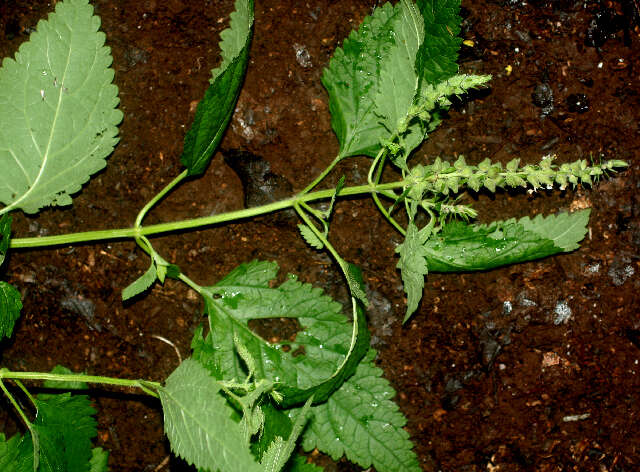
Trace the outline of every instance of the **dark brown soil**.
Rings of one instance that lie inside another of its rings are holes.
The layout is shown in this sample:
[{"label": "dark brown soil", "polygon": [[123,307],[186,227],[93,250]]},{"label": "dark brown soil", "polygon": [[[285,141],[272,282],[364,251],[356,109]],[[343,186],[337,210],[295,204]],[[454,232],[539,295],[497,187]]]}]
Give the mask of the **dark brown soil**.
[{"label": "dark brown soil", "polygon": [[[632,163],[628,171],[594,186],[558,193],[480,195],[474,203],[484,221],[591,206],[590,231],[581,248],[574,253],[484,273],[429,276],[420,310],[406,326],[400,326],[405,304],[393,249],[400,239],[366,199],[341,202],[332,226],[332,240],[346,258],[362,267],[373,304],[369,316],[380,365],[395,389],[425,471],[640,471],[640,280],[639,123],[640,115],[638,1],[464,1],[464,37],[474,43],[463,47],[461,70],[494,75],[490,89],[454,107],[448,119],[417,154],[450,158],[462,152],[473,163],[487,157],[505,162],[516,156],[529,163],[553,152],[560,162],[581,158],[622,158]],[[45,210],[35,218],[15,214],[14,237],[21,237],[130,226],[142,205],[178,173],[182,140],[218,55],[218,34],[226,25],[233,1],[95,1],[112,50],[124,119],[120,129],[121,141],[105,169],[76,196],[72,209]],[[128,241],[12,253],[4,277],[22,289],[25,310],[12,341],[3,344],[2,365],[15,369],[48,370],[58,363],[91,374],[162,380],[179,364],[176,352],[156,335],[172,341],[185,358],[194,329],[202,319],[199,299],[173,280],[130,303],[121,303],[120,291],[146,269],[148,259]],[[260,155],[298,191],[329,163],[337,150],[320,77],[333,49],[371,10],[375,1],[256,1],[256,29],[246,83],[223,148],[243,148]],[[158,249],[200,283],[213,283],[239,263],[255,258],[270,259],[344,301],[342,282],[332,261],[305,246],[288,218],[267,218],[155,239]],[[111,451],[110,463],[113,471],[187,470],[177,461],[169,458],[158,403],[130,394],[92,391],[99,414],[99,444]],[[242,182],[217,154],[204,178],[183,185],[147,217],[146,223],[175,220],[242,208]],[[0,54],[11,55],[51,7],[47,1],[0,1]],[[354,183],[365,177],[368,161],[355,159],[339,169]],[[0,414],[0,429],[12,434],[17,427],[14,415]],[[307,50],[312,65],[297,61],[296,47]],[[359,470],[343,462],[325,470]]]}]

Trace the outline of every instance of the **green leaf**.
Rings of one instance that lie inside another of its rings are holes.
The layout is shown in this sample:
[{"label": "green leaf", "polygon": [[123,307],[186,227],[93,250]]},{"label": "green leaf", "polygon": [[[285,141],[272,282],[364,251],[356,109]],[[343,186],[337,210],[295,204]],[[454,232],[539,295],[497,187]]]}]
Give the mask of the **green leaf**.
[{"label": "green leaf", "polygon": [[[54,395],[42,394],[35,398],[37,413],[36,419],[32,426],[32,430],[37,436],[36,447],[38,455],[36,462],[38,472],[89,472],[93,453],[91,443],[92,438],[96,436],[96,420],[92,417],[95,413],[87,396],[66,393]],[[0,440],[0,470],[8,472],[34,472],[34,441],[30,434],[16,435],[6,442]]]},{"label": "green leaf", "polygon": [[310,227],[304,224],[298,224],[298,228],[305,242],[315,249],[320,250],[324,247],[324,244],[311,229]]},{"label": "green leaf", "polygon": [[336,48],[327,68],[323,71],[322,82],[329,95],[329,104],[332,125],[340,144],[340,154],[344,156],[365,155],[374,157],[381,148],[380,139],[389,137],[391,133],[381,125],[375,111],[375,99],[378,93],[381,65],[390,47],[394,45],[393,34],[394,21],[401,11],[387,3],[375,9],[373,15],[366,17],[358,30],[352,32],[344,42],[342,47]]},{"label": "green leaf", "polygon": [[400,259],[397,265],[401,272],[405,292],[407,293],[407,310],[404,318],[403,323],[407,321],[417,308],[422,296],[424,285],[424,279],[428,272],[429,266],[425,258],[428,254],[425,248],[425,244],[431,235],[431,227],[427,226],[419,230],[413,221],[409,222],[404,242],[395,251],[400,254]]},{"label": "green leaf", "polygon": [[90,467],[89,472],[108,472],[108,459],[109,453],[100,447],[92,448],[92,457],[90,461]]},{"label": "green leaf", "polygon": [[[88,389],[88,385],[84,382],[72,381],[62,381],[48,380],[43,383],[44,388],[60,389],[69,390],[84,390]],[[74,374],[73,371],[61,365],[56,365],[51,371],[51,373],[56,374]]]},{"label": "green leaf", "polygon": [[316,465],[311,463],[307,463],[307,457],[300,455],[296,455],[285,468],[285,472],[322,472],[324,469]]},{"label": "green leaf", "polygon": [[289,437],[293,426],[291,419],[287,415],[277,408],[270,402],[266,402],[262,405],[262,409],[264,416],[264,423],[262,433],[257,440],[252,443],[251,448],[255,456],[261,460],[269,445],[278,437]]},{"label": "green leaf", "polygon": [[0,280],[0,339],[11,336],[16,322],[20,315],[22,305],[20,292],[14,287],[8,283]]},{"label": "green leaf", "polygon": [[421,79],[421,88],[428,83],[434,85],[456,74],[458,70],[457,60],[459,48],[462,40],[459,36],[461,21],[459,14],[460,0],[417,0],[417,6],[421,13],[424,23],[424,40],[421,44],[416,57],[416,70]]},{"label": "green leaf", "polygon": [[544,217],[540,214],[533,219],[526,217],[519,220],[513,219],[495,222],[488,225],[471,225],[456,221],[446,224],[441,232],[429,239],[424,246],[426,260],[431,271],[436,272],[458,272],[490,269],[504,265],[538,259],[559,253],[575,250],[586,234],[589,215],[589,210],[572,213],[561,213]]},{"label": "green leaf", "polygon": [[0,216],[0,266],[4,261],[5,257],[8,251],[9,247],[11,227],[12,218],[7,214]]},{"label": "green leaf", "polygon": [[28,213],[35,213],[47,205],[71,205],[70,194],[78,192],[87,180],[106,165],[105,159],[112,151],[117,141],[117,124],[122,120],[122,113],[116,109],[119,102],[116,85],[111,84],[115,73],[110,67],[112,60],[109,47],[104,46],[105,35],[99,31],[100,21],[86,0],[68,0],[57,4],[53,14],[38,23],[37,29],[20,48],[14,59],[5,58],[0,69],[0,162],[4,163],[0,178],[0,202],[7,205],[0,213],[19,208]]},{"label": "green leaf", "polygon": [[250,472],[261,472],[261,467],[254,459],[245,440],[239,423],[232,419],[234,411],[221,394],[221,386],[197,360],[187,359],[168,377],[164,387],[158,390],[164,414],[165,430],[173,451],[189,463],[203,469],[228,471],[239,470]]},{"label": "green leaf", "polygon": [[221,50],[222,62],[220,66],[212,71],[211,84],[206,91],[204,97],[198,104],[193,124],[185,136],[183,152],[181,158],[181,163],[187,168],[189,176],[198,175],[204,172],[225,131],[234,111],[246,70],[248,61],[254,16],[253,11],[254,0],[235,0],[235,10],[231,15],[230,27],[221,33],[222,40],[220,44]]},{"label": "green leaf", "polygon": [[[355,337],[346,317],[341,312],[341,306],[323,294],[321,290],[299,282],[292,276],[281,285],[272,287],[270,283],[275,276],[275,264],[254,261],[240,266],[214,286],[205,288],[205,310],[210,319],[210,331],[205,339],[198,331],[193,343],[194,355],[217,378],[236,379],[244,378],[247,374],[237,354],[233,339],[238,339],[254,359],[257,379],[265,378],[279,383],[277,390],[284,395],[281,406],[303,403],[309,396],[314,395],[315,402],[323,401],[352,373],[368,347],[369,337],[363,310],[357,309],[355,315],[357,324]],[[248,328],[249,319],[288,318],[297,319],[302,327],[294,343],[289,343],[291,352],[284,352],[279,344],[271,345]],[[304,349],[305,355],[291,355],[299,348]]]},{"label": "green leaf", "polygon": [[[384,60],[381,64],[377,95],[374,100],[375,106],[375,111],[384,127],[392,132],[409,125],[406,120],[418,90],[419,78],[415,68],[416,55],[424,38],[424,22],[418,10],[412,0],[403,0],[395,7],[398,12],[394,19],[392,27],[394,41],[392,46],[388,49]],[[403,152],[393,160],[407,171],[406,160],[409,153],[423,141],[425,132],[420,122],[416,122],[405,131],[401,130]]]},{"label": "green leaf", "polygon": [[155,281],[157,277],[157,273],[156,264],[152,261],[150,266],[145,273],[125,288],[122,292],[122,300],[125,301],[143,292],[149,288]]},{"label": "green leaf", "polygon": [[394,390],[382,376],[382,371],[374,365],[375,351],[371,349],[352,377],[347,380],[325,403],[312,407],[313,415],[303,435],[303,448],[307,451],[317,448],[337,460],[344,455],[365,469],[373,465],[377,470],[387,472],[417,472],[421,470],[407,433],[403,428],[407,421],[391,398],[395,396]]}]

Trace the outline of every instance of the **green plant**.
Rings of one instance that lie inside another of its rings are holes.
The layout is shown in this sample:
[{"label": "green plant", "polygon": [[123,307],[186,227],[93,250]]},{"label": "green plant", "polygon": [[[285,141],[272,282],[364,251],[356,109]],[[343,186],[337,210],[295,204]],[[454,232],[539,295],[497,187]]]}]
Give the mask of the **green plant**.
[{"label": "green plant", "polygon": [[[487,226],[466,224],[476,213],[471,207],[458,204],[455,197],[464,189],[494,191],[499,187],[541,187],[587,183],[624,163],[614,160],[591,166],[582,161],[558,166],[548,157],[536,165],[520,166],[517,158],[505,166],[487,161],[469,166],[462,157],[453,164],[436,158],[432,164],[409,166],[409,155],[440,121],[449,104],[448,97],[486,83],[488,76],[457,75],[456,57],[459,23],[456,1],[407,1],[381,7],[337,50],[322,79],[329,93],[332,122],[341,146],[333,163],[297,196],[269,205],[210,217],[143,227],[144,215],[182,180],[204,172],[234,109],[246,66],[253,19],[250,0],[237,0],[230,27],[222,36],[222,64],[212,72],[211,84],[197,110],[193,125],[187,134],[181,161],[186,169],[141,210],[132,228],[29,239],[10,239],[10,210],[37,211],[43,206],[70,204],[70,196],[101,166],[115,144],[119,112],[103,36],[86,1],[63,1],[13,60],[6,60],[0,72],[0,108],[2,161],[7,171],[1,179],[1,258],[10,247],[32,247],[117,238],[133,238],[150,257],[150,268],[122,292],[126,300],[167,277],[179,279],[201,294],[208,322],[193,339],[193,356],[180,365],[164,384],[58,372],[44,373],[0,371],[0,385],[29,431],[0,442],[0,463],[8,470],[105,470],[105,452],[90,446],[96,429],[88,399],[81,395],[31,395],[22,380],[46,380],[48,387],[72,388],[59,382],[78,381],[134,387],[159,398],[165,415],[166,431],[174,451],[201,469],[298,470],[313,469],[299,458],[286,465],[300,433],[305,450],[317,447],[335,457],[343,455],[365,467],[373,463],[378,470],[420,470],[396,406],[390,400],[394,392],[373,364],[364,317],[365,291],[357,268],[343,259],[328,240],[330,218],[337,197],[370,193],[384,216],[405,236],[398,263],[408,296],[407,318],[418,306],[427,271],[478,270],[573,250],[584,236],[588,212],[496,222]],[[300,233],[314,248],[328,250],[342,270],[352,295],[352,327],[338,305],[319,291],[292,278],[279,286],[271,285],[278,269],[274,263],[254,261],[240,266],[213,286],[201,286],[155,251],[149,237],[159,233],[223,222],[287,208],[294,208],[301,218]],[[335,189],[313,191],[339,162],[355,154],[373,157],[366,185],[346,186],[343,179]],[[275,317],[295,318],[303,328],[291,344],[270,345],[248,328],[248,320]],[[16,289],[3,282],[0,327],[4,336],[10,336],[20,311],[20,298]],[[5,383],[7,379],[16,384],[39,414],[32,421]],[[382,182],[382,169],[390,161],[403,175],[399,181]],[[316,209],[310,203],[330,198],[329,210]],[[43,56],[47,44],[54,45],[52,55]],[[26,120],[16,121],[16,106]],[[288,354],[302,349],[304,356]],[[420,212],[427,222],[418,224]]]}]

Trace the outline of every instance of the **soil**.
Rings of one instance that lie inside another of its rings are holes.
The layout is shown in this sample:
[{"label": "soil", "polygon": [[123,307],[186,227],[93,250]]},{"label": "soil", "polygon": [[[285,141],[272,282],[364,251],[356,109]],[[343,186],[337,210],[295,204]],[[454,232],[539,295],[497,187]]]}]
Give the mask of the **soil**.
[{"label": "soil", "polygon": [[[462,154],[473,164],[487,157],[505,162],[517,156],[527,164],[554,153],[560,163],[576,159],[620,158],[631,162],[630,169],[594,185],[558,192],[517,192],[463,197],[480,211],[480,221],[591,207],[590,230],[579,251],[484,273],[429,275],[420,309],[403,327],[404,297],[393,248],[401,240],[366,198],[340,202],[332,226],[331,239],[344,257],[362,268],[372,302],[368,316],[380,367],[394,387],[424,471],[640,471],[640,202],[638,197],[640,101],[638,79],[640,44],[637,1],[464,0],[463,38],[473,42],[462,47],[461,70],[494,75],[489,89],[457,102],[446,121],[418,151],[416,161]],[[94,177],[76,197],[72,208],[46,210],[35,216],[14,215],[14,238],[130,226],[142,205],[178,173],[182,141],[218,56],[218,34],[227,24],[233,1],[94,1],[112,52],[124,119],[120,129],[121,139],[105,170]],[[187,356],[193,331],[202,320],[200,300],[182,285],[172,280],[123,305],[119,292],[146,269],[149,260],[131,241],[13,252],[2,276],[21,289],[25,307],[12,340],[2,344],[2,365],[13,369],[47,371],[57,364],[94,374],[163,381],[178,364],[178,354],[162,338],[172,341],[183,358]],[[259,0],[256,6],[256,27],[246,82],[222,149],[251,151],[270,164],[270,172],[299,191],[331,161],[338,150],[320,77],[334,48],[372,11],[375,1]],[[255,258],[276,260],[285,272],[292,272],[346,302],[342,278],[329,258],[304,245],[290,217],[269,217],[153,239],[157,249],[199,283],[213,283],[238,264]],[[158,403],[129,392],[103,388],[91,392],[98,411],[98,444],[109,450],[113,471],[176,471],[189,469],[169,454]],[[177,220],[242,208],[245,201],[242,181],[217,153],[204,177],[184,184],[150,213],[145,223]],[[13,54],[55,2],[26,0],[0,1],[0,54]],[[367,158],[350,160],[329,179],[332,184],[344,173],[352,184],[366,179]],[[20,426],[6,404],[0,417],[0,430],[12,434]],[[314,452],[313,459],[330,471],[361,470],[343,461],[337,464]]]}]

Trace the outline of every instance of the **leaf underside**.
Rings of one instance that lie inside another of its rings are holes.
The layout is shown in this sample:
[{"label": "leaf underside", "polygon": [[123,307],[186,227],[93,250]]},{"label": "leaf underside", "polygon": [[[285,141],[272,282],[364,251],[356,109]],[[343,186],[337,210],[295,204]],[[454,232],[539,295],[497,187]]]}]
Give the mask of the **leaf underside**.
[{"label": "leaf underside", "polygon": [[490,269],[505,265],[538,259],[559,253],[572,251],[578,248],[586,233],[590,210],[584,210],[572,213],[560,213],[544,217],[539,215],[532,219],[525,217],[518,220],[512,219],[492,223],[488,225],[470,225],[457,220],[445,225],[441,232],[429,239],[423,247],[430,272],[458,272]]},{"label": "leaf underside", "polygon": [[49,205],[67,205],[71,203],[71,194],[78,192],[87,180],[106,165],[105,159],[112,151],[117,141],[117,124],[122,120],[122,113],[116,109],[119,102],[116,85],[111,84],[115,73],[110,67],[112,60],[109,47],[104,46],[105,35],[99,31],[100,21],[86,0],[68,0],[58,3],[54,13],[38,23],[37,29],[20,48],[14,58],[5,58],[0,69],[0,160],[3,170],[0,174],[0,201],[6,205],[0,213],[19,208],[28,213],[34,213]]}]

